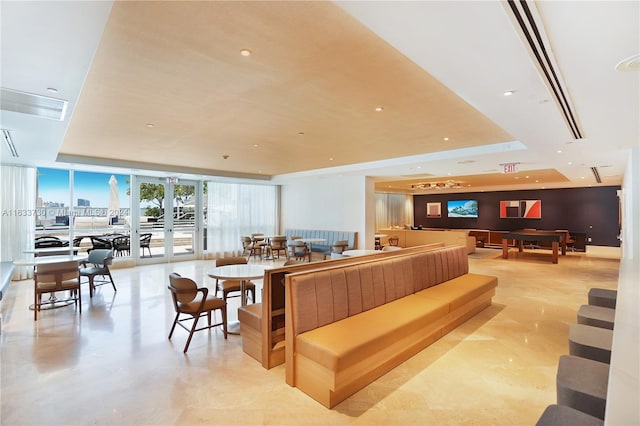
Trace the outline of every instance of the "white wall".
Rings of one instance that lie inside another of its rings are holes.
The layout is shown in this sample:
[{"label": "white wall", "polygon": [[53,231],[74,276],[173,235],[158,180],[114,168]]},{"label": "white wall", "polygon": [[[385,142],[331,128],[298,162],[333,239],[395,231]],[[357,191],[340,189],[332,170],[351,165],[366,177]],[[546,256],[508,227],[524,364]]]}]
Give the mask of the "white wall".
[{"label": "white wall", "polygon": [[281,221],[282,231],[289,228],[308,229],[357,232],[357,248],[373,248],[375,227],[375,209],[374,186],[371,178],[348,176],[346,177],[316,177],[300,178],[294,182],[281,184]]},{"label": "white wall", "polygon": [[640,148],[636,148],[632,151],[625,175],[622,190],[623,211],[622,254],[616,308],[614,333],[605,419],[606,425],[640,425],[640,410],[637,405],[640,400],[640,294],[638,281],[640,276]]}]

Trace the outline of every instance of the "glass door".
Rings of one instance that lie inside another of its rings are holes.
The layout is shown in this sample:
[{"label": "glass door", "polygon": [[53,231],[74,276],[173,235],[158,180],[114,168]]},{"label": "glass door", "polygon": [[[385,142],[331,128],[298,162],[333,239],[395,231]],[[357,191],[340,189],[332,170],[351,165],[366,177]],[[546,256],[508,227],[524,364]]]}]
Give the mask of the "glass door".
[{"label": "glass door", "polygon": [[132,237],[131,246],[132,256],[142,263],[159,263],[168,261],[168,252],[167,248],[172,246],[172,215],[167,213],[167,202],[170,188],[165,178],[144,177],[136,176],[133,183],[134,194],[133,206],[139,206],[134,213],[132,210],[132,216],[136,215],[138,220],[135,227],[136,231]]},{"label": "glass door", "polygon": [[136,235],[132,236],[131,250],[134,257],[141,263],[159,263],[172,261],[196,259],[201,249],[199,243],[200,239],[201,220],[198,213],[202,208],[201,204],[202,184],[197,181],[179,181],[175,178],[169,178],[134,176],[133,193],[135,201],[131,204],[139,206],[135,225]]},{"label": "glass door", "polygon": [[172,260],[189,260],[197,258],[197,254],[200,249],[199,229],[203,229],[200,222],[198,211],[201,211],[200,204],[202,190],[200,182],[194,181],[179,180],[171,184],[172,190],[173,234],[172,232],[173,243],[171,253]]}]

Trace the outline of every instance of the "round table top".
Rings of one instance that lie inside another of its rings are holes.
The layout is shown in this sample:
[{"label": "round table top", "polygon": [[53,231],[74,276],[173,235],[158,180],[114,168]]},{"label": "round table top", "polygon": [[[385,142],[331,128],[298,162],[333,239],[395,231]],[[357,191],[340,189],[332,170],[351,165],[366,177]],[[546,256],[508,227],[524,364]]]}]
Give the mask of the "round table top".
[{"label": "round table top", "polygon": [[45,264],[59,263],[69,261],[75,261],[80,262],[88,259],[88,255],[85,254],[81,255],[64,255],[46,256],[42,256],[36,257],[32,259],[20,259],[13,261],[13,264],[17,266],[31,266]]},{"label": "round table top", "polygon": [[308,243],[320,242],[324,242],[327,240],[323,238],[301,238],[296,240],[302,241]]},{"label": "round table top", "polygon": [[354,250],[346,250],[342,252],[343,257],[344,256],[360,256],[374,254],[382,253],[382,251],[380,250],[364,249],[356,249]]},{"label": "round table top", "polygon": [[265,270],[271,268],[267,265],[247,264],[238,264],[236,265],[226,265],[213,268],[208,274],[209,277],[219,279],[236,279],[240,280],[259,279],[263,278]]}]

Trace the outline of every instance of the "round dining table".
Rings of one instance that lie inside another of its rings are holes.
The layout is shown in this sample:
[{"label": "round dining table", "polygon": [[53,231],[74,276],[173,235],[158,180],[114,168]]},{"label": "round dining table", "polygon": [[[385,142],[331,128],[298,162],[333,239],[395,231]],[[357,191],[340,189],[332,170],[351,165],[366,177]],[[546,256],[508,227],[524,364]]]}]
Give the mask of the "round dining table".
[{"label": "round dining table", "polygon": [[[241,306],[245,307],[247,303],[246,296],[246,282],[253,279],[263,279],[265,270],[271,268],[267,265],[249,264],[235,264],[233,265],[229,265],[219,266],[214,268],[208,272],[208,276],[215,279],[230,280],[239,280],[241,284],[240,288],[241,294]],[[240,325],[238,320],[227,324],[227,332],[231,334],[240,334]]]}]

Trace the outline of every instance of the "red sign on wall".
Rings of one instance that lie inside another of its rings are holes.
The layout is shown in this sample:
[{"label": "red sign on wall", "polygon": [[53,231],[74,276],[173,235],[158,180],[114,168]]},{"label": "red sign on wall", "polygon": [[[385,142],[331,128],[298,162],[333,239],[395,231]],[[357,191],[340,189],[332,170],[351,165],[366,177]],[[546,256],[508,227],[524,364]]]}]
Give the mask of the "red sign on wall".
[{"label": "red sign on wall", "polygon": [[518,172],[518,164],[520,163],[504,163],[506,164],[501,164],[502,168],[502,173],[505,174],[514,173]]}]

